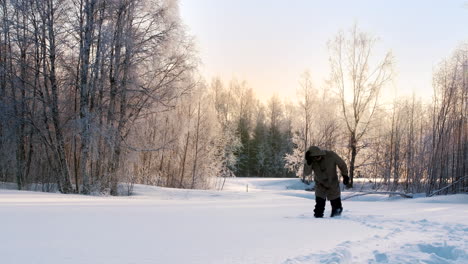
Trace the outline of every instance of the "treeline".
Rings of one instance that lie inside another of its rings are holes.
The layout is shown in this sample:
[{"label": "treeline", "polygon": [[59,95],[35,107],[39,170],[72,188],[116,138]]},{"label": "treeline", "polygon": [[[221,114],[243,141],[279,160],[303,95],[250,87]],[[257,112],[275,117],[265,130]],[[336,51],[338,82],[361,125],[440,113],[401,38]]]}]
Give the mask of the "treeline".
[{"label": "treeline", "polygon": [[207,185],[204,177],[217,168],[205,163],[214,160],[216,146],[209,137],[216,128],[205,122],[208,114],[202,102],[205,98],[202,85],[196,78],[197,59],[193,51],[191,37],[187,35],[179,19],[177,1],[143,0],[40,0],[10,1],[0,1],[0,181],[17,183],[18,189],[29,188],[34,183],[45,191],[57,189],[64,193],[77,192],[81,193],[102,192],[117,195],[120,182],[145,182],[170,186],[199,187]]},{"label": "treeline", "polygon": [[392,105],[382,104],[381,93],[393,78],[394,59],[390,52],[379,58],[372,56],[377,39],[358,30],[356,26],[348,32],[341,32],[329,41],[331,78],[319,86],[313,84],[311,74],[305,73],[301,78],[301,88],[297,93],[298,103],[288,103],[274,96],[264,103],[260,102],[246,82],[215,79],[207,83],[197,72],[198,60],[192,41],[180,19],[177,1],[161,0],[3,0],[0,5],[0,182],[14,182],[19,189],[39,188],[44,191],[60,191],[64,193],[130,193],[135,183],[181,188],[206,188],[221,187],[224,177],[298,177],[310,182],[302,173],[305,149],[311,145],[334,150],[348,161],[351,179],[362,177],[371,179],[377,188],[432,194],[466,192],[468,187],[468,93],[468,49],[465,44],[459,48],[435,70],[433,81],[434,96],[432,102],[424,102],[417,98],[396,98]]},{"label": "treeline", "polygon": [[295,147],[292,154],[286,156],[287,168],[294,172],[305,181],[312,180],[302,175],[303,153],[309,145],[316,145],[336,151],[347,160],[351,178],[365,178],[374,183],[374,188],[413,193],[424,192],[428,195],[468,192],[468,47],[465,43],[455,50],[452,56],[442,61],[434,71],[433,80],[433,98],[431,102],[422,101],[414,95],[409,98],[395,98],[393,103],[384,102],[380,97],[381,91],[392,78],[393,58],[390,52],[380,59],[371,56],[377,38],[359,31],[356,26],[348,32],[341,32],[329,42],[331,73],[331,77],[320,89],[313,85],[309,72],[303,75],[301,80],[302,87],[298,94],[299,104],[296,109],[293,143]]}]

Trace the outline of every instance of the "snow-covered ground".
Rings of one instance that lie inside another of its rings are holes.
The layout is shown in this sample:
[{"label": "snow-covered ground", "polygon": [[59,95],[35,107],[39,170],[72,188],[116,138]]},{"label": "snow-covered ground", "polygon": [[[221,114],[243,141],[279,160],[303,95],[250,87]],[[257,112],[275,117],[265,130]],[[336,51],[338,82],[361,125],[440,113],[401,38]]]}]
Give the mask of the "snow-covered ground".
[{"label": "snow-covered ground", "polygon": [[[468,195],[458,195],[410,199],[375,195],[361,196],[343,202],[344,212],[340,218],[329,218],[330,206],[327,202],[326,218],[318,219],[313,218],[314,193],[303,191],[305,187],[298,179],[229,179],[222,191],[180,190],[137,185],[133,197],[99,197],[6,190],[0,190],[0,264],[22,264],[39,263],[56,264],[79,263],[178,263],[182,264],[197,263],[417,263],[468,263]],[[352,194],[344,192],[343,197]]]}]

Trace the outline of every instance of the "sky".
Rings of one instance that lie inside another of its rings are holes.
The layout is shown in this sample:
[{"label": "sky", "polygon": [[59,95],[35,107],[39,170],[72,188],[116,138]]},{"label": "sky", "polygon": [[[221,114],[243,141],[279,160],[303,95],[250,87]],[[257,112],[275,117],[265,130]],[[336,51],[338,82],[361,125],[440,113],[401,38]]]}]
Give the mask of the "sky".
[{"label": "sky", "polygon": [[181,16],[188,29],[189,33],[195,36],[196,44],[202,64],[200,70],[207,81],[219,76],[226,83],[232,79],[245,80],[260,100],[265,101],[275,94],[285,99],[295,100],[302,73],[307,70],[311,73],[314,85],[319,88],[324,86],[330,71],[327,41],[332,38],[341,30],[348,31],[356,22],[360,30],[378,37],[374,58],[381,59],[388,50],[395,56],[394,79],[383,91],[382,96],[387,99],[414,94],[420,98],[429,100],[432,94],[432,74],[442,60],[448,57],[461,44],[468,41],[468,0],[395,0],[391,1],[367,0],[340,1],[296,0],[179,0]]}]

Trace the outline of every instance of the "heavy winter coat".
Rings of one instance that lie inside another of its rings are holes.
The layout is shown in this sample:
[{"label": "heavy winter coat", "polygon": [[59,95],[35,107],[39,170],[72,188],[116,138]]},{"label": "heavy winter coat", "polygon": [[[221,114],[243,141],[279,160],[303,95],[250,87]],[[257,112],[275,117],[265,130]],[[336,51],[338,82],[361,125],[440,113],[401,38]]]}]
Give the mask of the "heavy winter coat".
[{"label": "heavy winter coat", "polygon": [[348,176],[348,171],[346,163],[333,151],[319,149],[318,147],[313,146],[309,148],[308,153],[312,156],[320,156],[323,158],[319,161],[314,161],[309,165],[305,160],[304,174],[308,175],[314,172],[315,190],[316,196],[324,199],[333,200],[339,198],[341,194],[339,184],[340,179],[337,174],[337,167],[339,168],[343,176]]}]

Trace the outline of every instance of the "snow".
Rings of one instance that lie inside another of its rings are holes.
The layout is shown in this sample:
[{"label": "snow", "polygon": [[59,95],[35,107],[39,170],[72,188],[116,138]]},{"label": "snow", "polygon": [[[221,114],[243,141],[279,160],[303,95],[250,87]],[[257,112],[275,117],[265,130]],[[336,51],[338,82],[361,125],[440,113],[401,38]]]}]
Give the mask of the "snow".
[{"label": "snow", "polygon": [[[314,194],[303,190],[306,186],[296,179],[235,179],[228,179],[222,191],[208,190],[182,190],[139,185],[135,185],[135,195],[128,197],[103,197],[7,190],[0,190],[0,217],[2,225],[0,240],[0,263],[46,263],[51,264],[84,263],[275,263],[468,263],[468,195],[456,195],[409,199],[379,195],[369,195],[352,198],[343,202],[344,212],[340,218],[329,218],[330,206],[327,202],[325,219],[313,218]],[[353,193],[344,192],[343,197]]]}]

